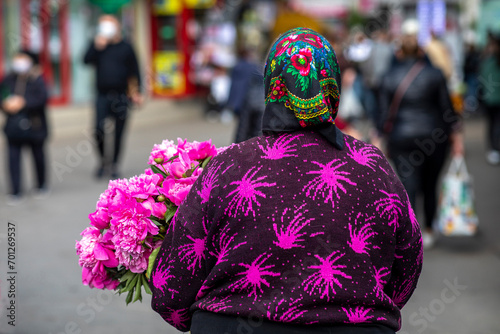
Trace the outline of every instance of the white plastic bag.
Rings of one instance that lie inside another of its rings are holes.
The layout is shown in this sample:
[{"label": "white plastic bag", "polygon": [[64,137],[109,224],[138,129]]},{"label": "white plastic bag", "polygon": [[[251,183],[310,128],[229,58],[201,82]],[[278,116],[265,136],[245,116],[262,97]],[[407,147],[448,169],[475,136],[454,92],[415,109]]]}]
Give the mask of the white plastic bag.
[{"label": "white plastic bag", "polygon": [[439,231],[446,236],[472,236],[477,232],[478,220],[474,207],[474,196],[472,179],[467,170],[464,158],[460,156],[453,158],[448,171],[443,180],[439,201],[438,224]]}]

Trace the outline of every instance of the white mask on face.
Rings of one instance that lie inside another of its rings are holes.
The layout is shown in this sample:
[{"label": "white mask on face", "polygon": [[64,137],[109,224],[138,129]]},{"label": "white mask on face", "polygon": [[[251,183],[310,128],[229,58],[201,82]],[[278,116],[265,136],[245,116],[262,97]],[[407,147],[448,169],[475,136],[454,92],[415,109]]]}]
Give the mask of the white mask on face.
[{"label": "white mask on face", "polygon": [[108,21],[103,21],[99,23],[98,28],[98,34],[103,37],[107,38],[111,38],[115,36],[117,34],[118,30],[118,29],[115,23]]},{"label": "white mask on face", "polygon": [[12,70],[16,73],[20,74],[28,72],[31,68],[32,67],[32,63],[30,60],[26,59],[14,59],[12,63]]}]

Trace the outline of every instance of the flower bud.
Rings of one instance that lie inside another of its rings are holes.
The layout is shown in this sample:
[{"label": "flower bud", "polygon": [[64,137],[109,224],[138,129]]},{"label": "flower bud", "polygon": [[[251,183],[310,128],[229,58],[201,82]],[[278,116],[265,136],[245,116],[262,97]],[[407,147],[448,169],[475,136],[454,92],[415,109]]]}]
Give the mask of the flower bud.
[{"label": "flower bud", "polygon": [[159,229],[160,233],[165,233],[166,231],[166,230],[165,226],[161,226]]},{"label": "flower bud", "polygon": [[164,161],[165,160],[161,157],[157,157],[159,158],[155,158],[154,161],[158,164],[162,164]]},{"label": "flower bud", "polygon": [[157,201],[160,202],[164,202],[166,199],[167,198],[163,195],[159,195],[158,197],[157,195]]}]

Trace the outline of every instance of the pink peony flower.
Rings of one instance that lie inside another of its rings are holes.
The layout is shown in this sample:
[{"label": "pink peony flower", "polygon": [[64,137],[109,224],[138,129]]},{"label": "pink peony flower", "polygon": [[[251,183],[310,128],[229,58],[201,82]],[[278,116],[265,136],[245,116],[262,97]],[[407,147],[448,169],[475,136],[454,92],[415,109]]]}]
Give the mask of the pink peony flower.
[{"label": "pink peony flower", "polygon": [[165,214],[167,209],[165,203],[161,202],[156,202],[153,198],[149,198],[149,199],[141,203],[142,206],[150,211],[152,215],[160,219],[164,219],[165,218]]},{"label": "pink peony flower", "polygon": [[179,151],[183,151],[187,152],[190,159],[195,160],[202,160],[210,156],[214,156],[218,153],[216,147],[212,144],[210,140],[203,142],[199,142],[195,141],[191,142],[187,142],[187,140],[182,141],[181,139],[178,139],[178,147]]},{"label": "pink peony flower", "polygon": [[92,213],[88,216],[91,225],[99,229],[108,229],[109,227],[110,221],[110,217],[108,211],[109,210],[105,207],[99,206],[99,203],[98,203],[96,211]]},{"label": "pink peony flower", "polygon": [[117,280],[114,280],[106,271],[102,263],[98,263],[95,267],[91,268],[85,267],[82,268],[82,283],[92,288],[114,290],[121,283]]},{"label": "pink peony flower", "polygon": [[156,164],[155,159],[163,159],[163,161],[167,161],[174,156],[177,155],[178,151],[177,147],[174,143],[174,142],[169,140],[165,140],[160,144],[155,144],[149,158],[148,164],[152,165]]},{"label": "pink peony flower", "polygon": [[82,268],[82,281],[84,285],[101,289],[103,288],[114,289],[120,283],[110,278],[104,267],[115,268],[119,263],[113,251],[113,245],[111,242],[112,234],[109,230],[102,236],[98,228],[93,227],[88,227],[80,234],[83,236],[81,241],[76,241],[76,251],[79,258],[79,263]]},{"label": "pink peony flower", "polygon": [[193,184],[197,177],[191,177],[189,178],[178,179],[170,178],[166,178],[163,183],[162,188],[159,189],[160,193],[167,197],[174,205],[179,206],[186,197],[190,190]]},{"label": "pink peony flower", "polygon": [[142,175],[134,177],[129,180],[129,184],[128,191],[131,197],[139,199],[146,199],[152,196],[158,195],[157,186],[162,178],[158,174],[148,175],[142,174]]},{"label": "pink peony flower", "polygon": [[116,197],[117,201],[110,207],[111,217],[111,226],[110,228],[113,233],[112,241],[115,246],[115,253],[120,263],[133,272],[140,273],[147,269],[147,260],[151,251],[147,247],[149,242],[145,239],[154,235],[158,234],[159,230],[158,226],[148,218],[152,215],[151,211],[136,200],[127,196],[123,193],[118,193]]}]

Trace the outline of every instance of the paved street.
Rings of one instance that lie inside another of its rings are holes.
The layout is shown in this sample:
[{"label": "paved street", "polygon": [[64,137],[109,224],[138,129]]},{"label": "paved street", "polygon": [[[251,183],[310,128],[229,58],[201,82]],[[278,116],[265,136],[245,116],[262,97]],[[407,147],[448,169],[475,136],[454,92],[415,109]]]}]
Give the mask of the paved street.
[{"label": "paved street", "polygon": [[[69,109],[52,108],[51,115],[53,130],[50,151],[52,193],[46,200],[28,199],[22,206],[8,207],[4,204],[6,188],[4,142],[1,147],[0,182],[0,286],[1,292],[0,333],[47,334],[178,333],[151,310],[149,295],[143,302],[125,306],[125,296],[118,296],[108,291],[92,290],[81,284],[80,270],[74,248],[80,232],[88,226],[87,215],[94,210],[97,198],[107,185],[106,181],[96,181],[91,176],[97,164],[91,149],[91,139],[88,135],[91,122],[91,108],[73,107]],[[403,313],[403,333],[450,334],[500,334],[500,282],[500,167],[495,168],[486,164],[484,157],[484,124],[480,119],[467,120],[466,131],[467,166],[474,176],[481,233],[474,239],[439,239],[436,247],[425,254],[423,272],[418,288]],[[203,121],[199,107],[194,102],[155,100],[133,114],[128,130],[122,172],[123,176],[129,177],[143,172],[147,165],[147,157],[153,145],[165,138],[174,139],[181,137],[199,141],[211,138],[217,146],[229,145],[235,126]],[[7,324],[7,270],[6,266],[7,254],[6,234],[8,221],[16,224],[16,328]],[[31,159],[25,159],[25,186],[31,186]]]}]

